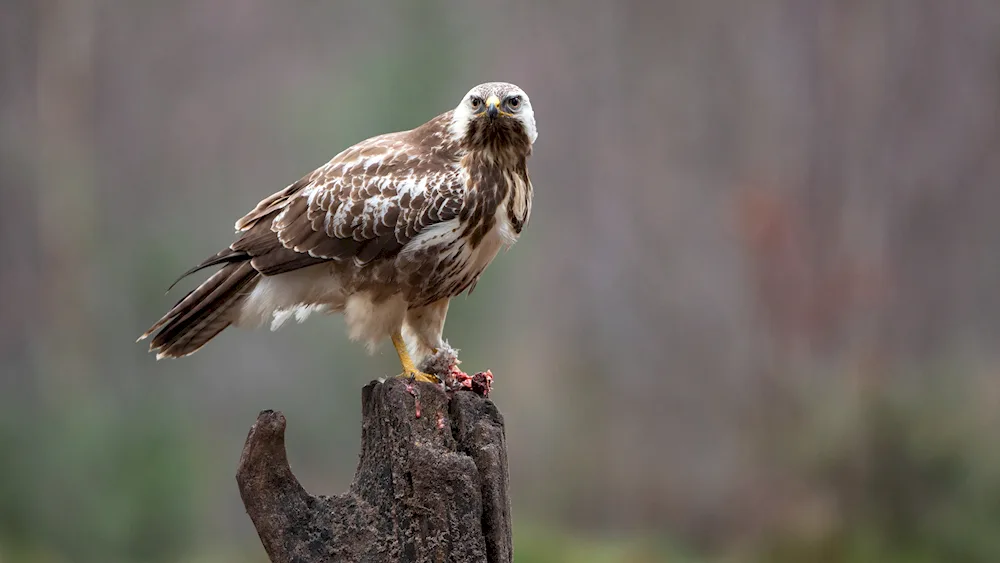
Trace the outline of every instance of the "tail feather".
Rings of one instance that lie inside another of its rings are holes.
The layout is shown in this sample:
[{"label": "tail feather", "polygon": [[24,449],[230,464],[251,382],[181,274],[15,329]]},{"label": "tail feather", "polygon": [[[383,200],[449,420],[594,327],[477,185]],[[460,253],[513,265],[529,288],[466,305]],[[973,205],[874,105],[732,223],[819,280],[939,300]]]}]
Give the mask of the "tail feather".
[{"label": "tail feather", "polygon": [[228,248],[203,261],[182,274],[167,288],[167,293],[178,283],[185,278],[190,275],[208,267],[220,264],[245,261],[251,258],[246,252],[238,251]]},{"label": "tail feather", "polygon": [[165,334],[162,345],[157,351],[157,358],[172,357],[182,357],[196,352],[219,333],[230,325],[233,320],[231,316],[233,306],[244,294],[234,294],[227,297],[213,309],[208,311],[204,317],[193,320],[186,324],[179,324],[176,336],[171,339],[171,335]]},{"label": "tail feather", "polygon": [[152,342],[151,346],[158,347],[177,338],[182,330],[200,322],[227,303],[231,295],[242,287],[256,273],[248,261],[241,264],[224,267],[177,305],[167,314],[169,318]]},{"label": "tail feather", "polygon": [[261,276],[248,261],[230,262],[182,299],[164,316],[138,339],[144,339],[157,332],[150,344],[150,350],[157,352],[157,357],[180,357],[194,353],[234,321],[239,313],[239,306]]},{"label": "tail feather", "polygon": [[231,275],[231,269],[224,268],[216,272],[208,279],[192,291],[190,291],[175,304],[171,309],[143,334],[139,337],[138,341],[144,340],[172,320],[190,310],[197,303],[204,300],[209,294]]}]

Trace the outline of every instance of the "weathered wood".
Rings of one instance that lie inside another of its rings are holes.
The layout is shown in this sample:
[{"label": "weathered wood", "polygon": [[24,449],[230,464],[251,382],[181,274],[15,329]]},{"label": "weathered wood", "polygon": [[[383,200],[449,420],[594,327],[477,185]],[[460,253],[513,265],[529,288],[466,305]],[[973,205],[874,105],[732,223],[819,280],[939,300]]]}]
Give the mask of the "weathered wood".
[{"label": "weathered wood", "polygon": [[362,392],[362,440],[359,464],[350,491],[336,496],[312,495],[305,491],[289,468],[284,445],[285,418],[280,412],[262,411],[248,434],[236,478],[243,501],[272,563],[302,563],[325,562],[379,563],[390,562],[508,563],[512,560],[511,527],[506,449],[502,416],[491,401],[469,391],[446,392],[434,385],[395,378],[382,383],[372,382]]}]

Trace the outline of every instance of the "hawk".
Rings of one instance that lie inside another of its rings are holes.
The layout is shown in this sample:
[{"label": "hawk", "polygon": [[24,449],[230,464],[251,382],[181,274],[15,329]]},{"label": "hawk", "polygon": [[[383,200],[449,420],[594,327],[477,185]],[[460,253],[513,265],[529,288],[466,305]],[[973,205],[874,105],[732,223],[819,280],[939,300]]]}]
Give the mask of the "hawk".
[{"label": "hawk", "polygon": [[442,334],[450,299],[473,287],[500,249],[513,244],[530,218],[532,190],[526,164],[538,132],[527,93],[511,83],[493,82],[476,85],[456,107],[411,130],[375,136],[344,150],[320,168],[264,200],[236,223],[237,237],[234,243],[183,274],[180,279],[208,267],[222,267],[177,303],[138,340],[154,335],[149,348],[160,358],[191,355],[230,325],[256,327],[270,320],[272,331],[293,315],[301,322],[313,311],[344,314],[351,339],[366,341],[370,349],[389,335],[403,367],[403,375],[434,382],[437,377],[418,371],[416,361],[446,346]]}]

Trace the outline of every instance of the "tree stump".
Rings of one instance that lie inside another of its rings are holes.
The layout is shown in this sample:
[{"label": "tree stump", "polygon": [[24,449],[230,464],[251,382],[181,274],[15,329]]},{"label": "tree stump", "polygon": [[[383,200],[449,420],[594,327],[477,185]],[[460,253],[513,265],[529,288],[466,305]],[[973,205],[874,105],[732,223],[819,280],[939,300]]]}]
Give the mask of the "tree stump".
[{"label": "tree stump", "polygon": [[470,391],[447,392],[432,384],[394,378],[381,383],[372,381],[362,392],[362,434],[360,460],[353,483],[347,492],[337,496],[311,495],[304,490],[289,468],[284,444],[285,418],[279,411],[262,411],[249,431],[236,476],[242,500],[272,563],[303,563],[324,562],[381,563],[388,562],[511,563],[512,547],[506,447],[502,416],[491,401]]}]

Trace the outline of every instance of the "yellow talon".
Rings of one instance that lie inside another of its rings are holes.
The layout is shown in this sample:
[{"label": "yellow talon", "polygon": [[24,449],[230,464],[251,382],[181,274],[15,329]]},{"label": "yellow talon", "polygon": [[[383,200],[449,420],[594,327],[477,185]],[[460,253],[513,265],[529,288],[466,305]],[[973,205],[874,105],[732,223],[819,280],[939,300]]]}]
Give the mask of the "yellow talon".
[{"label": "yellow talon", "polygon": [[419,371],[414,364],[408,352],[401,334],[397,331],[391,335],[391,339],[401,362],[403,369],[403,373],[399,374],[398,377],[412,377],[416,380],[434,383],[440,383],[440,379],[433,375]]},{"label": "yellow talon", "polygon": [[441,380],[432,374],[416,371],[417,372],[406,373],[402,373],[396,376],[399,377],[408,378],[413,377],[414,380],[428,382],[438,384]]}]

